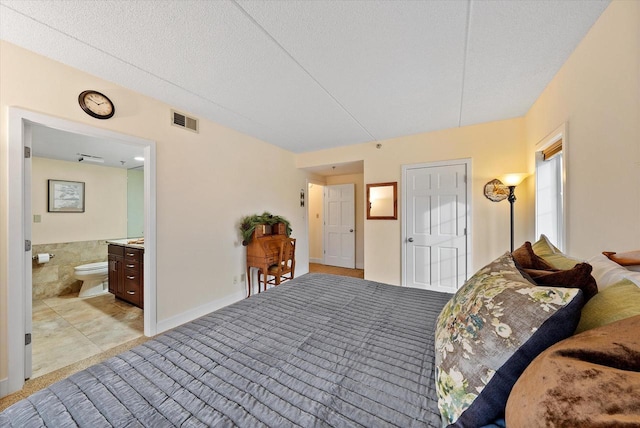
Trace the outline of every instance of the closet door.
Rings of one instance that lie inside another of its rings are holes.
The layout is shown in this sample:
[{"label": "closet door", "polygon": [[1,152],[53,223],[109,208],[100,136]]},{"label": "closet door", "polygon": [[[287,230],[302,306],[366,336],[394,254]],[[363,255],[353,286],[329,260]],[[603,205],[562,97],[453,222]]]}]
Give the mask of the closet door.
[{"label": "closet door", "polygon": [[467,233],[468,209],[466,176],[468,171],[465,163],[437,166],[422,166],[405,169],[404,185],[405,189],[404,229],[406,234],[404,242],[405,285],[420,288],[444,292],[453,293],[466,281],[467,267]]}]

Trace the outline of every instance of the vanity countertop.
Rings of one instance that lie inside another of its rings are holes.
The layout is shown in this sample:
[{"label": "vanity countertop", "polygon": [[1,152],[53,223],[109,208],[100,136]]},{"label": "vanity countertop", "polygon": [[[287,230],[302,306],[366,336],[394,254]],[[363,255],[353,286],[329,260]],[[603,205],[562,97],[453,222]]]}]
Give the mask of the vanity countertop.
[{"label": "vanity countertop", "polygon": [[141,249],[144,249],[144,244],[138,244],[130,242],[132,241],[137,241],[142,238],[124,238],[126,239],[122,239],[106,240],[107,244],[119,245],[122,246]]}]

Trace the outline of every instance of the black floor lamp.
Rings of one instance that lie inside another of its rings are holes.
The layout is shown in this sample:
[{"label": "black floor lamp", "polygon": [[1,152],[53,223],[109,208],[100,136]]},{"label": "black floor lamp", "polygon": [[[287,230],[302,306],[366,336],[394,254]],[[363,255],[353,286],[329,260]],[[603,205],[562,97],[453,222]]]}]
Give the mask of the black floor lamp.
[{"label": "black floor lamp", "polygon": [[514,250],[514,204],[516,200],[516,197],[514,192],[516,187],[529,175],[525,173],[511,173],[503,176],[501,180],[504,186],[505,186],[509,189],[509,193],[507,199],[510,204],[510,251],[513,252]]}]

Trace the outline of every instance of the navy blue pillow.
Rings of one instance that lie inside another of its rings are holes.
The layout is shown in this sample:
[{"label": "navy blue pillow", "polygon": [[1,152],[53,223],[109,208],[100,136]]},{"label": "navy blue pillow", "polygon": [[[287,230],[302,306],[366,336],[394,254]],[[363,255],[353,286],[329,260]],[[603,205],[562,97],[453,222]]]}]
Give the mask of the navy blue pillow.
[{"label": "navy blue pillow", "polygon": [[520,376],[531,362],[542,352],[554,344],[571,336],[577,327],[584,301],[581,291],[570,303],[558,311],[539,327],[535,334],[509,358],[505,364],[497,371],[480,394],[469,407],[465,410],[454,424],[448,425],[451,427],[470,428],[492,423],[497,419],[504,416],[507,401],[512,388]]},{"label": "navy blue pillow", "polygon": [[438,396],[438,406],[445,424],[454,427],[478,427],[493,423],[504,415],[507,400],[513,386],[525,369],[536,356],[553,344],[572,335],[579,321],[584,299],[582,290],[574,288],[536,286],[523,277],[518,270],[510,253],[506,253],[480,270],[461,287],[443,309],[438,318],[435,337],[436,365],[436,388]]},{"label": "navy blue pillow", "polygon": [[505,418],[501,418],[489,424],[482,427],[480,428],[506,428],[506,423]]}]

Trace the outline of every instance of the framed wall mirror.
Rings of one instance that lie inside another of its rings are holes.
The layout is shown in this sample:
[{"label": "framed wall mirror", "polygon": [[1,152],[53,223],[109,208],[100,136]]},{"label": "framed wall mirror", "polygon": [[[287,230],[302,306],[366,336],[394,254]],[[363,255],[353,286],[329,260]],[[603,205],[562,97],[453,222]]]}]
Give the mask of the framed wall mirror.
[{"label": "framed wall mirror", "polygon": [[386,220],[393,219],[393,220],[397,219],[397,182],[389,182],[385,183],[374,183],[366,185],[367,219],[382,219]]}]

